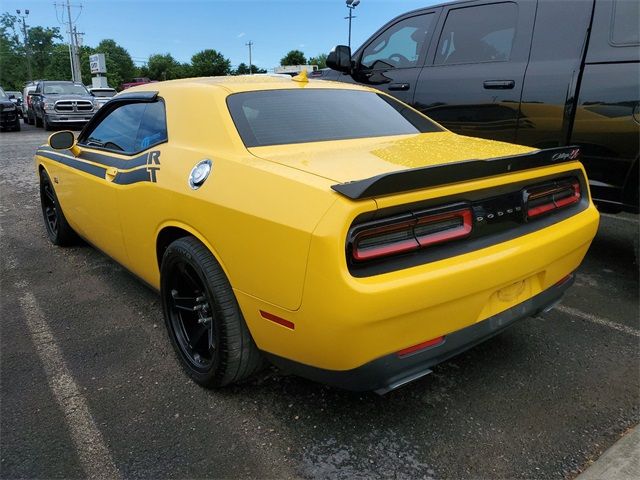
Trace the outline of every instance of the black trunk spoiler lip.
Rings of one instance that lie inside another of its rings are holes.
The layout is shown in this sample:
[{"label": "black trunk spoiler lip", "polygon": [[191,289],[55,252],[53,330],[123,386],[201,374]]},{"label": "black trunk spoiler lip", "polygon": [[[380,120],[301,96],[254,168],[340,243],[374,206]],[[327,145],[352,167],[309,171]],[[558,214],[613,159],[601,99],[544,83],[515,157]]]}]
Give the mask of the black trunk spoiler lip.
[{"label": "black trunk spoiler lip", "polygon": [[334,185],[330,188],[342,195],[354,200],[364,199],[389,195],[448,184],[509,173],[579,160],[580,150],[578,146],[568,146],[538,150],[528,153],[511,156],[494,158],[483,160],[467,160],[448,164],[417,168],[383,174],[368,178]]}]

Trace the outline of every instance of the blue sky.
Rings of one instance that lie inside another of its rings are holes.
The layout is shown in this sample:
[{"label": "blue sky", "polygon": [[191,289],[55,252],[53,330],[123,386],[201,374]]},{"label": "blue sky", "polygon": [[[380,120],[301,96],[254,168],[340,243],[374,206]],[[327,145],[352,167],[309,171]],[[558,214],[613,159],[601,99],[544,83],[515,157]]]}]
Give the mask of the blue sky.
[{"label": "blue sky", "polygon": [[[112,38],[127,49],[138,65],[154,53],[170,53],[181,62],[188,62],[193,53],[206,48],[214,48],[229,58],[234,66],[242,62],[248,63],[248,49],[244,43],[253,41],[253,64],[269,69],[278,65],[281,57],[290,49],[301,49],[308,57],[329,51],[337,43],[347,44],[347,10],[344,0],[261,0],[140,0],[72,0],[74,17],[80,14],[77,21],[78,31],[85,32],[84,43],[93,47],[103,38]],[[434,0],[362,0],[356,10],[352,33],[352,46],[357,47],[374,31],[396,15],[414,9],[438,3]],[[30,10],[28,25],[60,26],[56,16],[60,17],[61,7],[54,7],[54,0],[24,0],[17,1],[1,0],[0,10],[14,13],[17,8]],[[65,0],[55,0],[59,6]]]}]

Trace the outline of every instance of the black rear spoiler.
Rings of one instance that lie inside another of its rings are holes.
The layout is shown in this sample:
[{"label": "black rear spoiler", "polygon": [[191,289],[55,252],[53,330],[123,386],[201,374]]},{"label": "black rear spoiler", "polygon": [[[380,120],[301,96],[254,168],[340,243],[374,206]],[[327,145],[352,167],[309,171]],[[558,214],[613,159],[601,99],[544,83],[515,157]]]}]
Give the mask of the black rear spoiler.
[{"label": "black rear spoiler", "polygon": [[333,185],[332,189],[348,198],[356,200],[393,194],[430,187],[486,177],[557,164],[569,161],[576,161],[580,156],[580,149],[576,146],[568,146],[541,150],[519,155],[481,160],[469,160],[448,164],[425,167],[394,172],[379,175],[365,179]]}]

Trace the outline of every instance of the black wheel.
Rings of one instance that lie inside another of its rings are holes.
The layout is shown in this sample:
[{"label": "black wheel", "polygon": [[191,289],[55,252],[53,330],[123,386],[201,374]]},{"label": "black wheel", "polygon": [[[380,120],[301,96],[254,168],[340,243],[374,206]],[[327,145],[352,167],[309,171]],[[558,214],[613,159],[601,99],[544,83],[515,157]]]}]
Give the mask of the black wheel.
[{"label": "black wheel", "polygon": [[27,117],[27,123],[30,125],[34,125],[35,121],[31,113],[28,113],[26,119]]},{"label": "black wheel", "polygon": [[43,121],[37,115],[34,115],[35,122],[35,126],[38,127],[42,127],[43,125]]},{"label": "black wheel", "polygon": [[173,242],[164,253],[161,270],[161,292],[165,322],[170,339],[181,365],[190,377],[206,388],[220,387],[247,379],[263,365],[262,357],[249,332],[229,282],[215,258],[203,244],[193,237],[184,237]]},{"label": "black wheel", "polygon": [[45,131],[51,131],[54,129],[52,125],[48,122],[46,115],[44,115],[42,119],[42,125]]},{"label": "black wheel", "polygon": [[68,246],[74,244],[77,238],[75,233],[68,223],[60,206],[51,181],[45,170],[40,170],[40,196],[43,215],[47,234],[50,240],[54,245],[63,246]]},{"label": "black wheel", "polygon": [[16,122],[14,126],[14,131],[21,131],[21,124],[19,119],[16,119]]},{"label": "black wheel", "polygon": [[28,124],[30,123],[27,115],[25,115],[24,114],[23,119],[24,124]]}]

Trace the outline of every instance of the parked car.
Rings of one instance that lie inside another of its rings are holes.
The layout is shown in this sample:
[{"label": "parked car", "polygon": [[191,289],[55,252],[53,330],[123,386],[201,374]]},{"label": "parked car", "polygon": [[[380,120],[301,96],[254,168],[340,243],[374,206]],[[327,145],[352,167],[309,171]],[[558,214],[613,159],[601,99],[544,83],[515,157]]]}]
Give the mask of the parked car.
[{"label": "parked car", "polygon": [[91,95],[95,97],[94,103],[99,109],[106,103],[114,96],[118,93],[114,88],[98,87],[95,88],[88,88]]},{"label": "parked car", "polygon": [[410,12],[395,18],[375,33],[352,56],[347,46],[338,47],[343,63],[337,65],[335,52],[327,64],[338,70],[324,75],[326,79],[360,83],[378,88],[410,104],[451,130],[461,134],[505,141],[542,148],[574,144],[581,146],[594,200],[605,210],[638,212],[638,169],[640,126],[640,30],[638,26],[640,3],[636,0],[533,1],[521,0],[502,2],[480,0],[448,3]]},{"label": "parked car", "polygon": [[17,91],[5,91],[6,94],[12,102],[16,105],[17,109],[17,113],[19,117],[22,117],[22,111],[23,97],[21,92]]},{"label": "parked car", "polygon": [[0,131],[12,130],[16,131],[20,131],[21,127],[19,117],[17,113],[18,109],[16,105],[9,97],[1,87],[0,89]]},{"label": "parked car", "polygon": [[38,81],[27,81],[23,90],[23,95],[22,114],[23,120],[26,124],[35,125],[35,116],[33,110],[31,106],[32,100],[31,94],[35,91]]},{"label": "parked car", "polygon": [[247,378],[267,359],[303,376],[349,389],[386,392],[430,372],[430,367],[501,331],[515,321],[551,307],[569,286],[596,232],[599,214],[592,203],[577,147],[542,150],[456,135],[390,96],[371,88],[312,80],[302,77],[258,76],[187,79],[142,86],[116,96],[100,109],[76,140],[72,132],[58,132],[35,154],[46,232],[54,245],[68,244],[76,233],[160,291],[167,330],[180,362],[190,376],[205,387],[219,387]]},{"label": "parked car", "polygon": [[31,104],[36,126],[42,127],[46,130],[51,130],[57,126],[64,125],[80,127],[85,125],[93,116],[98,109],[92,96],[83,84],[69,81],[52,81],[44,80],[38,82],[35,90],[30,94],[32,99]]},{"label": "parked car", "polygon": [[120,85],[120,89],[123,90],[134,87],[135,86],[143,85],[149,83],[153,83],[158,82],[145,77],[140,77],[138,78],[133,78],[131,82],[127,82],[123,83]]}]

